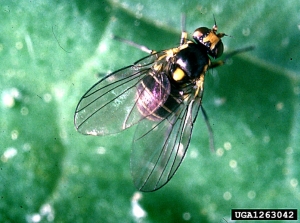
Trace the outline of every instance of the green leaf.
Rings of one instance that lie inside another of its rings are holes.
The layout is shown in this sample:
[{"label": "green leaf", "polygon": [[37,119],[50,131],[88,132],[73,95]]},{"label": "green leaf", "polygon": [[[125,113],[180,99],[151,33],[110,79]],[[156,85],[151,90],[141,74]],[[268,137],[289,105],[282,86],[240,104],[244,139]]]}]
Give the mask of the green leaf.
[{"label": "green leaf", "polygon": [[[300,200],[299,182],[300,178],[300,123],[299,28],[299,18],[300,6],[298,1],[183,1],[173,2],[124,0],[114,1],[55,1],[35,0],[19,2],[7,1],[1,5],[0,50],[0,64],[2,71],[0,85],[1,92],[0,117],[1,128],[0,139],[0,222],[221,222],[230,222],[231,208],[299,208]],[[103,75],[130,64],[147,54],[123,43],[110,39],[113,34],[146,46],[155,50],[166,49],[177,46],[180,38],[182,13],[186,13],[186,29],[190,36],[197,27],[213,27],[215,17],[219,31],[228,34],[223,39],[226,54],[233,50],[254,45],[255,50],[234,56],[226,65],[212,70],[207,74],[203,102],[214,131],[216,148],[215,154],[209,150],[208,133],[203,118],[199,114],[187,156],[175,176],[166,186],[154,193],[137,193],[131,180],[129,164],[133,129],[109,137],[92,137],[80,135],[73,127],[74,110],[81,96]]]}]

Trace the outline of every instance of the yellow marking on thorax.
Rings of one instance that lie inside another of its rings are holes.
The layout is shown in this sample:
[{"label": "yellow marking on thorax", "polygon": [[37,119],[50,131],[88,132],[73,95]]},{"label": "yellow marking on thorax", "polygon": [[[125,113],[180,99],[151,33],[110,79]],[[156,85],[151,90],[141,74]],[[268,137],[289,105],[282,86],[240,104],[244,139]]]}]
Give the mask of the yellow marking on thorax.
[{"label": "yellow marking on thorax", "polygon": [[185,74],[183,70],[179,68],[178,68],[173,72],[173,76],[172,76],[175,81],[179,81],[183,79],[185,76]]},{"label": "yellow marking on thorax", "polygon": [[166,60],[169,61],[169,59],[173,57],[182,50],[186,48],[187,48],[189,43],[194,43],[191,41],[186,42],[185,44],[181,45],[178,47],[170,49],[165,51],[166,53]]}]

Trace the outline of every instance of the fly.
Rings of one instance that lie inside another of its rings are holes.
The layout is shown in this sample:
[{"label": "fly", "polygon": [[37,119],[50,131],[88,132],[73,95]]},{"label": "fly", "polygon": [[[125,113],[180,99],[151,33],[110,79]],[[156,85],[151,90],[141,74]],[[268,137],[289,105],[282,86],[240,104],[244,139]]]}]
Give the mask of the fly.
[{"label": "fly", "polygon": [[[148,48],[118,37],[114,38],[134,46],[150,54],[129,66],[128,66],[109,74],[94,85],[83,95],[78,104],[75,112],[74,121],[77,131],[84,134],[101,136],[120,132],[132,126],[137,125],[132,143],[131,166],[131,172],[136,188],[141,191],[155,191],[167,184],[179,167],[186,153],[191,139],[193,127],[200,109],[203,115],[210,134],[210,144],[213,149],[212,130],[202,103],[205,75],[208,70],[223,64],[222,60],[212,62],[212,59],[218,59],[223,53],[223,44],[221,39],[226,34],[217,32],[216,21],[212,29],[204,27],[197,28],[193,33],[192,40],[188,39],[187,32],[183,29],[178,47],[160,51],[153,51]],[[234,54],[252,49],[252,47],[234,51],[230,56]]]}]

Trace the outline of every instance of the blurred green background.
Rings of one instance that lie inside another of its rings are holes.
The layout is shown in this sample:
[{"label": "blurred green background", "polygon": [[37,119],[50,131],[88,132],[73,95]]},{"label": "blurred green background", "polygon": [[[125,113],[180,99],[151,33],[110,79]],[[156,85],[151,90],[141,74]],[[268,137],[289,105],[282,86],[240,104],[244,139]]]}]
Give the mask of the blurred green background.
[{"label": "blurred green background", "polygon": [[[0,114],[0,222],[180,222],[230,222],[230,209],[235,208],[300,208],[300,202],[300,77],[299,73],[300,45],[300,4],[298,0],[284,1],[257,0],[253,1],[164,1],[113,0],[109,1],[48,1],[44,0],[18,1],[1,0],[0,10],[0,65],[1,69],[0,84],[1,95]],[[211,153],[208,144],[208,133],[202,117],[198,118],[188,153],[183,163],[174,177],[166,186],[154,193],[136,193],[130,174],[130,150],[134,129],[129,130],[115,136],[103,137],[82,136],[73,128],[73,113],[80,98],[99,78],[96,73],[107,73],[132,63],[147,54],[134,48],[111,39],[112,33],[157,50],[178,46],[181,28],[180,16],[183,11],[187,14],[187,30],[190,34],[200,26],[212,27],[214,14],[220,31],[230,35],[223,39],[226,52],[255,44],[255,50],[235,56],[227,65],[210,71],[206,78],[204,103],[215,134],[216,153]]]}]

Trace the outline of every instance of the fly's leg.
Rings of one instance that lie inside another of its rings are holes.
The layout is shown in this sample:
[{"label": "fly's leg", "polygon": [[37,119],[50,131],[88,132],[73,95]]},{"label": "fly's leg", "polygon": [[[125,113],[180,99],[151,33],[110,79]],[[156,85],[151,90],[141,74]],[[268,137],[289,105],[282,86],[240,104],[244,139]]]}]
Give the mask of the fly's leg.
[{"label": "fly's leg", "polygon": [[[156,52],[157,51],[151,50],[145,46],[141,45],[129,40],[122,38],[118,36],[112,35],[112,39],[113,39],[126,44],[134,47],[149,54],[152,54]],[[106,75],[103,73],[98,73],[97,76],[102,77]]]},{"label": "fly's leg", "polygon": [[[201,111],[209,133],[209,143],[211,151],[213,152],[215,151],[214,146],[214,137],[212,128],[210,124],[208,116],[205,110],[201,104],[200,109],[201,107]],[[200,77],[200,78],[196,83],[198,86],[198,90],[197,88],[195,96],[197,96],[201,98],[201,100],[202,100],[204,88],[204,79],[205,75],[203,73]]]},{"label": "fly's leg", "polygon": [[116,36],[113,35],[112,38],[116,40],[124,43],[134,47],[140,50],[149,54],[153,54],[155,51],[148,48],[148,47],[141,45],[129,40]]},{"label": "fly's leg", "polygon": [[[132,41],[122,38],[118,36],[113,35],[112,38],[116,40],[124,43],[134,47],[140,50],[149,54],[152,54],[156,52],[157,51],[152,50],[147,47],[143,45],[138,44]],[[184,14],[182,14],[181,19],[181,27],[182,31],[180,41],[180,45],[183,45],[187,43],[188,39],[187,40],[188,35],[186,31],[186,15]]]},{"label": "fly's leg", "polygon": [[226,55],[224,59],[222,60],[211,62],[210,67],[209,65],[209,69],[215,68],[223,65],[226,64],[226,61],[231,58],[237,54],[253,50],[256,47],[252,46],[248,46],[250,47],[247,47],[235,50]]},{"label": "fly's leg", "polygon": [[186,16],[187,15],[183,14],[181,16],[181,28],[182,32],[181,34],[180,45],[186,44],[187,42],[187,35],[188,35],[186,31]]},{"label": "fly's leg", "polygon": [[[252,50],[256,47],[252,46],[248,46],[250,47],[247,47],[235,50],[226,55],[224,59],[222,60],[217,61],[213,62],[209,65],[209,69],[215,68],[222,65],[226,64],[226,61],[235,55],[241,53]],[[214,150],[214,137],[212,128],[209,122],[209,119],[207,114],[202,105],[201,107],[201,111],[203,115],[204,119],[205,122],[208,129],[209,134],[209,138],[210,148],[213,152]]]},{"label": "fly's leg", "polygon": [[214,144],[214,139],[213,130],[210,124],[208,116],[204,108],[202,107],[204,106],[199,107],[201,108],[201,111],[204,118],[204,120],[206,124],[209,134],[209,143],[211,151],[213,152],[215,151],[214,147],[215,149]]}]

